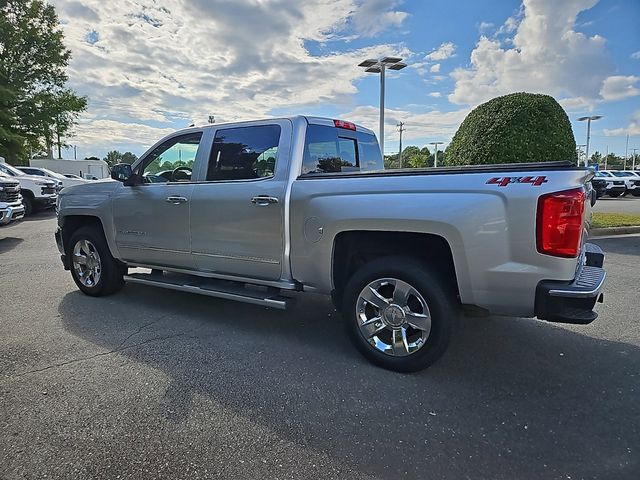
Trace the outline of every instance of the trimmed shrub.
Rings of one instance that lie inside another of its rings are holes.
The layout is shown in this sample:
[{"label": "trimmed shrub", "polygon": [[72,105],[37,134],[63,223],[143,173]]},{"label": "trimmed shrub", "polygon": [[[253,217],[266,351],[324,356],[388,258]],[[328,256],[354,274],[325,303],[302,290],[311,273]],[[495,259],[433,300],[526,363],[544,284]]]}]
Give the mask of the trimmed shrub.
[{"label": "trimmed shrub", "polygon": [[576,160],[576,143],[567,114],[554,98],[547,95],[521,92],[494,98],[471,111],[459,127],[446,151],[444,165],[465,165]]}]

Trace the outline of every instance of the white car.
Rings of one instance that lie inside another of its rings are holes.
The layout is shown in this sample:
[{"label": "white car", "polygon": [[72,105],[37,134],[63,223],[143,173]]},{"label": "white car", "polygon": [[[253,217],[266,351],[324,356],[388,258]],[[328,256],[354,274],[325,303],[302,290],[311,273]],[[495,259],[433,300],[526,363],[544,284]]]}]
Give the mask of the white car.
[{"label": "white car", "polygon": [[47,177],[57,182],[61,187],[60,189],[68,186],[82,184],[87,183],[87,181],[79,177],[74,178],[70,178],[65,175],[60,174],[47,169],[46,168],[36,167],[18,166],[20,167],[16,167],[25,173],[31,175]]},{"label": "white car", "polygon": [[25,215],[30,215],[31,213],[40,209],[50,208],[55,206],[58,194],[57,182],[51,179],[38,176],[28,175],[16,168],[6,163],[0,162],[0,172],[12,177],[20,183],[22,200],[25,210]]},{"label": "white car", "polygon": [[596,171],[595,173],[597,178],[601,178],[607,182],[606,189],[606,194],[611,197],[618,197],[622,195],[626,194],[626,183],[624,179],[620,179],[608,171]]},{"label": "white car", "polygon": [[626,190],[624,194],[631,193],[632,195],[637,197],[640,196],[640,177],[635,173],[631,171],[607,170],[602,172],[611,174],[614,177],[623,180],[625,183]]}]

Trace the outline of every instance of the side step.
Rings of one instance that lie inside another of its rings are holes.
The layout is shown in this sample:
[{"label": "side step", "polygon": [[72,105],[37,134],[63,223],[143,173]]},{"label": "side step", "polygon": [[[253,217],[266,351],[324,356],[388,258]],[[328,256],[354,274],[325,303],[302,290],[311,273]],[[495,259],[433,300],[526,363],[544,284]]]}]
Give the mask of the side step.
[{"label": "side step", "polygon": [[123,276],[126,282],[134,283],[199,294],[224,299],[237,301],[284,310],[292,299],[280,295],[278,290],[256,286],[250,287],[233,282],[220,280],[203,278],[187,275],[176,274],[165,272],[164,274],[154,273],[135,273]]}]

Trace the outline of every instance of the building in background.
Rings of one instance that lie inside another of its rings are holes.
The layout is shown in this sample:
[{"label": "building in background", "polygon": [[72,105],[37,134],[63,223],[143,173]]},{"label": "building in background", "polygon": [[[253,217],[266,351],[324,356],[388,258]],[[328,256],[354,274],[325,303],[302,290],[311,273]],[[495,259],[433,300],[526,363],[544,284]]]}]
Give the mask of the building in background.
[{"label": "building in background", "polygon": [[107,162],[100,160],[79,160],[57,159],[32,159],[29,165],[33,167],[46,168],[56,173],[65,174],[73,174],[81,177],[90,179],[95,178],[100,179],[109,177],[109,168]]}]

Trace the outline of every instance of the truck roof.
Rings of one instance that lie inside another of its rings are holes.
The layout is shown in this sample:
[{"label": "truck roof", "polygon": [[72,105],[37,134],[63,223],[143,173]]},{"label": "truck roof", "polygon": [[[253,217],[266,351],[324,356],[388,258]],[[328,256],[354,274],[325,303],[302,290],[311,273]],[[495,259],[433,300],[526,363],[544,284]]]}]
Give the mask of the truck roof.
[{"label": "truck roof", "polygon": [[[272,120],[290,120],[293,124],[298,119],[304,119],[309,124],[330,126],[335,127],[335,120],[340,120],[325,117],[297,115],[296,116],[280,117],[270,117],[259,119],[246,120],[234,122],[229,122],[209,124],[200,125],[195,127],[190,127],[183,130],[187,130],[190,128],[217,128],[222,126],[243,125],[250,124],[256,122],[262,122]],[[357,131],[373,135],[376,135],[373,131],[361,125],[353,123]]]}]

